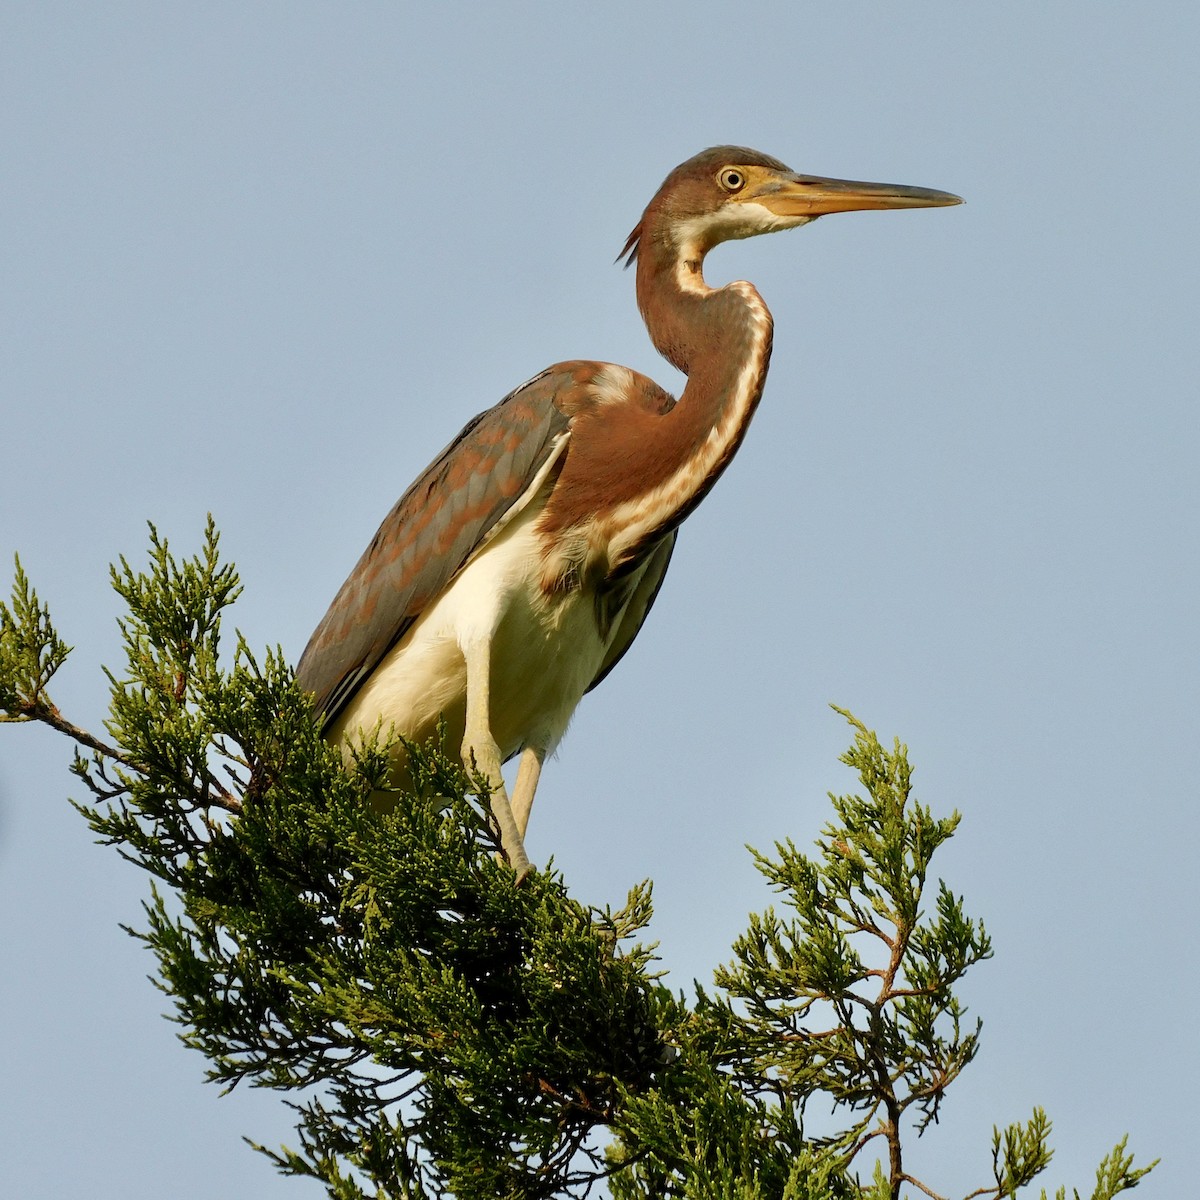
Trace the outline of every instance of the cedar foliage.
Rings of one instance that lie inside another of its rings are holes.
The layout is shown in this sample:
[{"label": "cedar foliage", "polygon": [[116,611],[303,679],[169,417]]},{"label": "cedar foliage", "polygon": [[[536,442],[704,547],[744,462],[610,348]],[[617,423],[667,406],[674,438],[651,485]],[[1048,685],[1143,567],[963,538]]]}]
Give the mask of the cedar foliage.
[{"label": "cedar foliage", "polygon": [[[982,923],[966,915],[961,897],[928,873],[934,853],[957,829],[959,814],[939,818],[913,797],[906,747],[888,747],[848,712],[854,743],[841,760],[859,774],[862,794],[830,796],[834,812],[809,855],[788,839],[754,860],[783,906],[753,916],[712,985],[688,997],[662,983],[643,935],[651,918],[651,885],[637,885],[619,910],[581,905],[552,866],[518,884],[498,858],[484,783],[438,746],[410,747],[417,785],[385,812],[368,798],[387,787],[388,743],[377,740],[347,764],[320,739],[309,702],[279,650],[256,656],[239,636],[223,656],[222,620],[241,589],[234,567],[221,562],[211,518],[199,554],[179,562],[151,526],[149,567],[114,566],[111,581],[127,607],[120,624],[126,662],[113,673],[106,741],[65,719],[47,689],[70,653],[18,563],[10,605],[0,604],[0,721],[49,723],[77,743],[73,768],[91,797],[76,806],[99,838],[152,876],[138,937],[151,948],[185,1042],[206,1056],[208,1077],[228,1089],[243,1082],[281,1090],[296,1110],[297,1146],[261,1149],[282,1173],[321,1180],[331,1197],[482,1200],[569,1197],[607,1188],[614,1200],[892,1200],[938,1190],[905,1172],[903,1146],[936,1119],[949,1087],[978,1052],[981,1023],[969,1021],[954,989],[967,970],[993,953]],[[1050,1163],[1050,1121],[1036,1108],[1030,1120],[996,1129],[979,1197],[1015,1197]],[[1144,1177],[1121,1140],[1099,1168],[1091,1200],[1109,1200]],[[805,1110],[814,1101],[841,1119],[836,1134],[806,1135]]]}]

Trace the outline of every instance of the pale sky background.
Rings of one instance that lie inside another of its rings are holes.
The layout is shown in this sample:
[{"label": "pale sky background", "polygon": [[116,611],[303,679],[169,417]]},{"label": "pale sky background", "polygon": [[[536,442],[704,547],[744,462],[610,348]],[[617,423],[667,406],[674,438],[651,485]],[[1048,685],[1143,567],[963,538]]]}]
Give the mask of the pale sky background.
[{"label": "pale sky background", "polygon": [[[620,902],[631,883],[653,876],[662,959],[676,987],[709,978],[747,917],[772,899],[743,847],[788,836],[809,844],[830,812],[824,794],[856,782],[835,760],[850,738],[830,701],[910,744],[922,801],[965,818],[935,866],[994,935],[996,958],[972,972],[966,997],[985,1023],[983,1049],[909,1163],[951,1197],[988,1182],[990,1128],[1047,1107],[1057,1154],[1045,1183],[1090,1189],[1095,1163],[1126,1129],[1139,1159],[1166,1158],[1138,1196],[1190,1195],[1197,1119],[1197,620],[1197,208],[1200,11],[1193,2],[628,3],[624,4],[9,3],[0,4],[0,404],[0,563],[17,550],[75,653],[53,693],[69,717],[98,730],[107,704],[100,664],[120,661],[108,562],[143,559],[149,518],[187,554],[212,510],[248,589],[232,618],[256,648],[280,642],[293,659],[391,503],[467,418],[552,361],[578,356],[620,361],[679,387],[646,338],[616,253],[667,170],[708,144],[747,143],[807,172],[939,187],[965,196],[961,209],[832,216],[805,230],[723,247],[710,258],[709,280],[753,279],[775,312],[777,346],[763,404],[738,459],[688,524],[655,613],[622,667],[584,705],[540,792],[528,842],[535,862],[554,856],[580,901]],[[19,1197],[318,1197],[320,1186],[282,1179],[239,1139],[294,1141],[289,1113],[275,1093],[219,1095],[165,1020],[147,954],[117,927],[136,920],[149,881],[91,837],[70,806],[69,742],[45,729],[0,729],[0,1192]]]}]

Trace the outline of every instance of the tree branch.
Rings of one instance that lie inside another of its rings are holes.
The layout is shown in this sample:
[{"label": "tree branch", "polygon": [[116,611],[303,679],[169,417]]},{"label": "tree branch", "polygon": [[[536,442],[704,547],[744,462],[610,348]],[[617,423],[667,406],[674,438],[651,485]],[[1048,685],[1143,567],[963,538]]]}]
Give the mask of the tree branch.
[{"label": "tree branch", "polygon": [[15,721],[36,721],[45,724],[104,756],[132,769],[137,769],[136,764],[114,747],[100,741],[87,731],[66,720],[55,705],[38,700],[33,703],[22,713],[15,717],[0,718]]}]

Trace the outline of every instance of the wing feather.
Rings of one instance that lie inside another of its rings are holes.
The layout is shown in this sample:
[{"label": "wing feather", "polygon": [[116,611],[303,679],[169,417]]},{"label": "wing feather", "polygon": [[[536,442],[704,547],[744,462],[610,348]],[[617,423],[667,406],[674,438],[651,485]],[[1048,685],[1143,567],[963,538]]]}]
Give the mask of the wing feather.
[{"label": "wing feather", "polygon": [[530,489],[532,482],[545,478],[565,448],[576,393],[581,385],[579,364],[562,364],[539,374],[490,409],[474,417],[410,487],[390,511],[311,638],[297,666],[297,680],[312,694],[327,729],[377,665]]},{"label": "wing feather", "polygon": [[656,599],[665,577],[677,538],[677,530],[673,530],[658,541],[646,554],[647,569],[639,576],[631,594],[624,605],[614,638],[596,676],[586,690],[591,691],[603,681],[629,649],[645,621]]}]

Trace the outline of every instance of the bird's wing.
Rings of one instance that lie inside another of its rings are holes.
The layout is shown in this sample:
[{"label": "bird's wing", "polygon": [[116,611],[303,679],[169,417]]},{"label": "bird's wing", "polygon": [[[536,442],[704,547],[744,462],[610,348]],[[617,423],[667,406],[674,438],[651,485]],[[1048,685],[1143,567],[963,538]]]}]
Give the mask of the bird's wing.
[{"label": "bird's wing", "polygon": [[[591,691],[602,682],[625,654],[638,634],[656,599],[664,579],[676,542],[677,530],[673,530],[657,541],[646,554],[646,569],[638,578],[621,613],[614,638],[596,676],[586,690]],[[598,603],[605,603],[604,593],[600,592]]]},{"label": "bird's wing", "polygon": [[581,385],[579,372],[562,363],[538,375],[468,423],[394,506],[339,592],[306,647],[297,668],[297,681],[312,694],[327,729],[376,666],[502,521],[561,458],[568,436],[572,394]]}]

